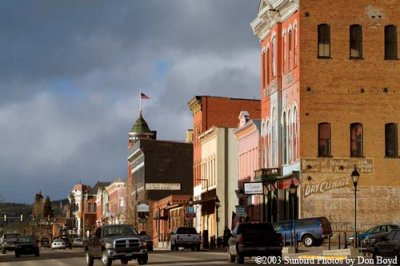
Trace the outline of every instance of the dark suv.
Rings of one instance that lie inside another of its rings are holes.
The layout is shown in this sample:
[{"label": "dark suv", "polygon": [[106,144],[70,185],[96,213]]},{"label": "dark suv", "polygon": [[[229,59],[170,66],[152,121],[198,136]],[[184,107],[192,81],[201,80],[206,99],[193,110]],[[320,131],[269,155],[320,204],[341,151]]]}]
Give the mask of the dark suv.
[{"label": "dark suv", "polygon": [[19,234],[17,233],[5,233],[1,238],[0,240],[0,244],[2,252],[2,254],[5,254],[7,250],[13,251],[14,250],[16,245],[17,239],[19,236]]},{"label": "dark suv", "polygon": [[[309,218],[299,219],[295,220],[295,231],[297,238],[296,242],[303,242],[304,245],[308,247],[321,245],[324,239],[332,235],[332,230],[331,225],[329,221],[326,217],[315,217]],[[276,223],[274,225],[275,230],[279,233],[281,233],[283,238],[286,243],[290,243],[293,232],[293,221],[289,220]]]},{"label": "dark suv", "polygon": [[283,244],[281,234],[276,232],[271,223],[238,223],[232,232],[232,235],[228,241],[228,250],[230,262],[234,262],[237,257],[237,263],[241,264],[244,263],[244,256],[262,256],[275,257],[276,261],[274,263],[279,264],[281,259]]}]

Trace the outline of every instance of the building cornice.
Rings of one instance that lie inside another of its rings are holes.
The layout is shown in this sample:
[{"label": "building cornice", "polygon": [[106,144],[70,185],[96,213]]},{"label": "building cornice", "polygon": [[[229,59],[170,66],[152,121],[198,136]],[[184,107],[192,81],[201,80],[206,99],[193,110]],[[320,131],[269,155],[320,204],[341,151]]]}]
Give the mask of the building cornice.
[{"label": "building cornice", "polygon": [[284,21],[291,15],[295,13],[299,8],[299,0],[261,0],[259,10],[257,16],[250,24],[254,34],[257,35],[260,40],[264,39],[275,25]]}]

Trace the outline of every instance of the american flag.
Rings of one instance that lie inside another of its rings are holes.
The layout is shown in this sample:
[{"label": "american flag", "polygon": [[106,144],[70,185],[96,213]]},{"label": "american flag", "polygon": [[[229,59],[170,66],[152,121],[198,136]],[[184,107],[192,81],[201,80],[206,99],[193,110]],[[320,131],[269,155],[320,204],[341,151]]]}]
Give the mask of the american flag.
[{"label": "american flag", "polygon": [[141,93],[141,99],[150,99],[150,97],[149,97],[143,93]]},{"label": "american flag", "polygon": [[233,230],[236,226],[238,222],[239,218],[233,210],[232,212],[231,226],[231,230]]}]

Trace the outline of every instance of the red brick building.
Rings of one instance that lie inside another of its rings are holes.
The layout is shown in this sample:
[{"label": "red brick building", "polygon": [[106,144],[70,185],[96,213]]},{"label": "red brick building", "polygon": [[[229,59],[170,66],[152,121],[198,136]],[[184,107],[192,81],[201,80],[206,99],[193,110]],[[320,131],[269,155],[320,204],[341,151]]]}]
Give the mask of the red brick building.
[{"label": "red brick building", "polygon": [[[400,99],[398,74],[400,70],[398,55],[400,12],[398,1],[388,0],[377,1],[365,0],[351,1],[309,0],[261,0],[258,13],[251,25],[261,44],[261,84],[263,153],[261,158],[260,179],[264,178],[268,187],[268,220],[275,221],[291,217],[290,197],[287,189],[291,182],[298,183],[296,213],[301,217],[324,216],[329,218],[335,231],[351,231],[355,229],[354,220],[358,216],[356,228],[362,230],[378,223],[397,223],[400,213],[395,203],[400,200],[400,179],[396,176],[400,169],[399,159],[398,124],[400,120],[398,105]],[[354,187],[350,176],[355,166],[360,174],[358,185],[358,201],[354,199]],[[276,169],[278,174],[271,174],[268,169]]]}]

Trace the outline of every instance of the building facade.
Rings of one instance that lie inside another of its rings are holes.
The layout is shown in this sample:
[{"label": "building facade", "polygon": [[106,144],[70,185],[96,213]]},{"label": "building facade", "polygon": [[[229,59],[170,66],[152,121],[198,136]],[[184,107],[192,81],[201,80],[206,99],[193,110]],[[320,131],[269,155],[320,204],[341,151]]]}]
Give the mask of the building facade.
[{"label": "building facade", "polygon": [[187,195],[192,194],[193,184],[192,168],[193,162],[193,143],[157,140],[155,132],[150,130],[141,113],[140,116],[129,133],[128,156],[128,174],[127,185],[128,189],[127,194],[129,194],[127,205],[131,212],[132,222],[139,231],[145,231],[150,235],[154,235],[155,229],[151,220],[154,215],[152,205],[159,200],[171,195]]},{"label": "building facade", "polygon": [[250,195],[245,194],[244,187],[246,183],[255,182],[255,171],[260,168],[260,143],[261,121],[257,119],[255,120],[250,119],[250,115],[246,110],[239,113],[239,126],[233,131],[237,139],[237,162],[238,180],[237,187],[235,188],[238,199],[238,203],[239,207],[244,208],[243,218],[249,217],[248,219],[256,221],[263,221],[262,212],[263,204],[262,199],[262,195],[258,194]]},{"label": "building facade", "polygon": [[[204,195],[204,188],[208,187],[207,181],[203,181],[205,173],[203,173],[203,162],[202,147],[200,139],[200,135],[213,127],[220,128],[236,128],[238,124],[237,115],[243,110],[247,110],[255,114],[260,114],[260,101],[258,100],[232,98],[226,97],[204,96],[196,96],[188,102],[188,106],[192,113],[193,119],[193,198],[194,202],[201,202],[204,197],[218,199],[212,194]],[[195,205],[196,209],[196,217],[195,224],[198,230],[207,227],[201,226],[202,212],[201,208],[203,203]],[[209,212],[214,211],[215,207],[215,202],[210,204],[209,200],[207,204],[212,205],[213,207],[207,207]],[[229,212],[229,210],[222,206],[219,211],[224,213]],[[237,182],[237,171],[234,171],[232,178],[236,178],[235,182]],[[227,219],[224,223],[220,223],[221,225],[230,225]],[[210,233],[206,238],[210,238]],[[203,241],[205,238],[203,234]],[[237,201],[236,198],[233,202]]]},{"label": "building facade", "polygon": [[[275,220],[290,217],[287,212],[287,184],[299,182],[297,212],[301,217],[326,216],[330,220],[335,231],[351,231],[354,227],[354,216],[357,216],[357,229],[362,230],[378,223],[390,222],[395,223],[400,213],[395,204],[400,195],[400,182],[396,176],[400,166],[398,162],[398,133],[397,126],[400,120],[397,104],[400,98],[396,73],[399,73],[397,26],[400,22],[398,3],[390,0],[376,1],[361,0],[352,2],[341,0],[336,1],[286,0],[261,0],[258,13],[251,25],[261,44],[262,152],[262,167],[266,169],[278,168],[279,174],[274,177],[265,175],[269,183],[277,187],[274,193],[278,198]],[[354,198],[354,187],[350,176],[355,166],[360,174],[358,186],[358,202]],[[357,204],[357,214],[353,208]]]},{"label": "building facade", "polygon": [[238,203],[235,191],[237,188],[237,141],[234,136],[232,128],[224,128],[212,127],[199,136],[202,157],[201,164],[201,192],[199,201],[195,201],[196,219],[195,227],[200,232],[207,230],[209,240],[222,236],[225,226],[230,226],[231,220],[231,214],[235,211],[235,207]]}]

